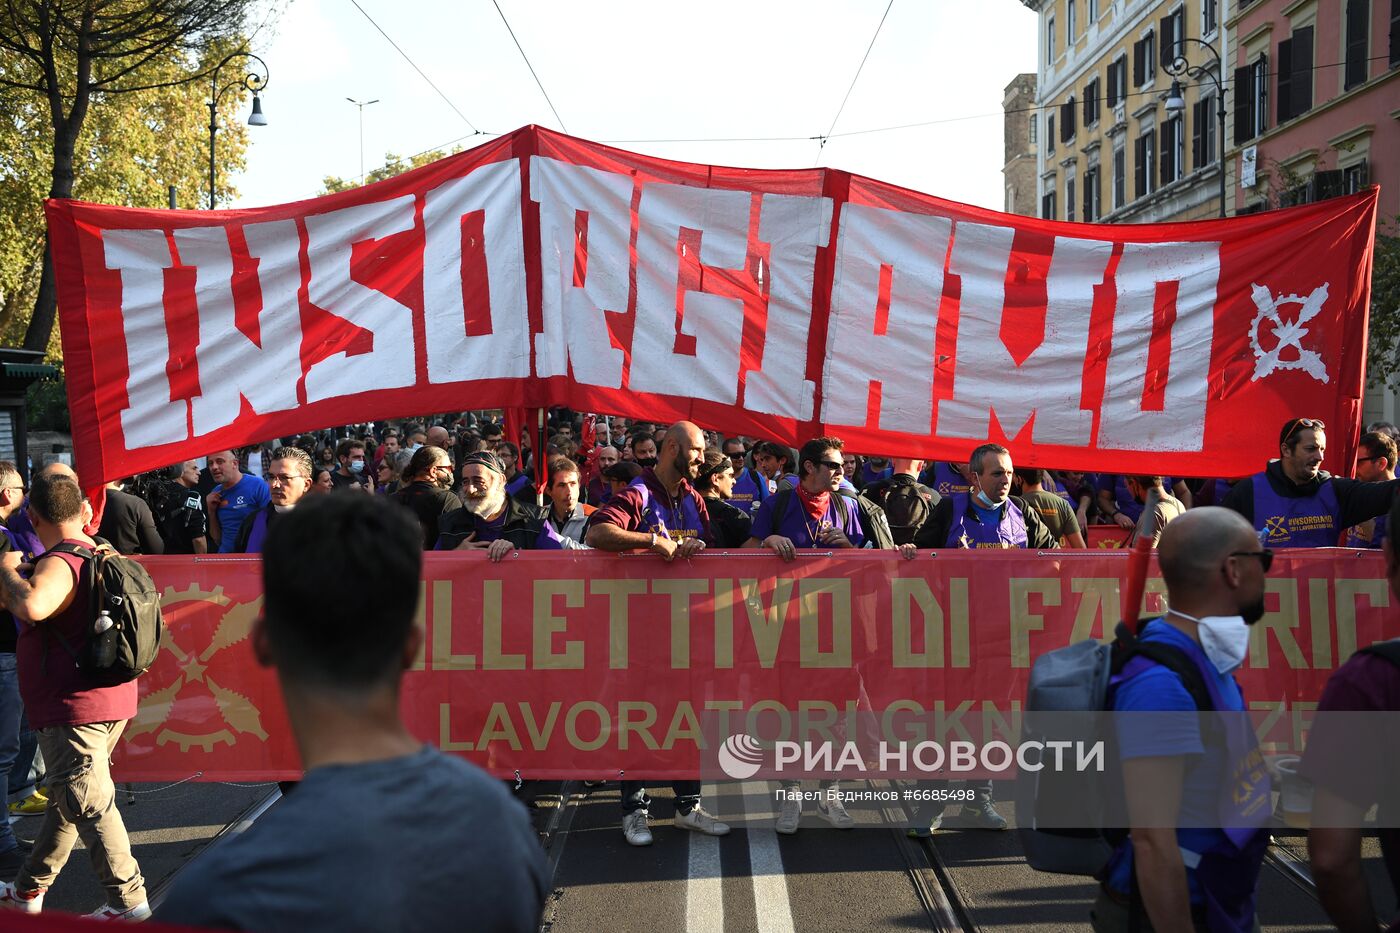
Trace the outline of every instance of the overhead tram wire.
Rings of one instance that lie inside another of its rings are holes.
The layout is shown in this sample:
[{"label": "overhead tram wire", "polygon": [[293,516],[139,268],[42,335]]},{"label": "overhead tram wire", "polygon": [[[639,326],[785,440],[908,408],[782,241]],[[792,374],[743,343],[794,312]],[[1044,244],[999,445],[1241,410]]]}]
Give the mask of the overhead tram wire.
[{"label": "overhead tram wire", "polygon": [[536,83],[550,108],[558,124],[563,132],[568,133],[568,130],[543,85],[539,77],[509,23],[497,0],[491,0],[496,9]]},{"label": "overhead tram wire", "polygon": [[356,0],[350,1],[374,27],[437,94],[473,131],[473,135],[486,135],[474,125],[456,105],[432,80]]},{"label": "overhead tram wire", "polygon": [[814,162],[814,168],[819,161],[826,142],[831,136],[835,126],[855,86],[892,7],[894,0],[889,0],[886,8],[847,90],[826,134],[819,138],[819,149]]}]

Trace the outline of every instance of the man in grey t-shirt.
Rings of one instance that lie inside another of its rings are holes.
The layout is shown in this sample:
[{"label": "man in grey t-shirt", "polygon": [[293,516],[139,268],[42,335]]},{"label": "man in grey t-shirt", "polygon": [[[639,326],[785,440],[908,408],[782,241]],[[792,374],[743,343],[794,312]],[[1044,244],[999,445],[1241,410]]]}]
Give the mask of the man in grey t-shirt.
[{"label": "man in grey t-shirt", "polygon": [[258,662],[275,666],[306,775],[297,788],[245,832],[213,847],[180,874],[155,916],[166,922],[223,929],[299,933],[319,931],[448,930],[537,931],[548,884],[545,863],[523,807],[482,770],[419,743],[401,724],[398,699],[402,672],[413,663],[424,635],[414,624],[421,566],[421,531],[411,515],[382,499],[365,496],[310,497],[270,529],[263,549],[265,613],[251,636]]}]

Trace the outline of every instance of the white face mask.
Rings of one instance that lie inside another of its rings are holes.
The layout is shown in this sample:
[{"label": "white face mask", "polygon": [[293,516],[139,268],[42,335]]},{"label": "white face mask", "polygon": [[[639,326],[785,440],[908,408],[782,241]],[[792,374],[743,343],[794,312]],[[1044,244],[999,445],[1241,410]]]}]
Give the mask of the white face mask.
[{"label": "white face mask", "polygon": [[1196,622],[1203,651],[1219,673],[1227,674],[1241,666],[1248,649],[1250,630],[1242,615],[1228,616],[1214,616],[1197,618],[1175,610],[1170,611],[1177,616]]},{"label": "white face mask", "polygon": [[979,489],[976,495],[978,502],[987,508],[999,508],[1006,500],[993,501],[984,491]]}]

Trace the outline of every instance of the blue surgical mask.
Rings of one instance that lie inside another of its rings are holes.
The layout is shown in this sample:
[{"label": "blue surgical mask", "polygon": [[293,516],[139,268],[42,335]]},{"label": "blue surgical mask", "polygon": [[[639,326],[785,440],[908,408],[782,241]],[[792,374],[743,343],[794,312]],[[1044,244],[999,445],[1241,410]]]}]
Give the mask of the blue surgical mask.
[{"label": "blue surgical mask", "polygon": [[364,460],[354,460],[349,465],[350,471],[352,474],[359,475],[363,473],[365,465]]}]

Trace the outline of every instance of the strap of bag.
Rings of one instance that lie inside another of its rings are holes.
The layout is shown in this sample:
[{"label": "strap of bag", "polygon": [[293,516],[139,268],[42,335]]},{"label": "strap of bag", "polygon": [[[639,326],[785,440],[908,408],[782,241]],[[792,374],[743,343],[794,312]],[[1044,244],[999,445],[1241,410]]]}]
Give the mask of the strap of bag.
[{"label": "strap of bag", "polygon": [[[98,545],[91,549],[84,546],[65,542],[61,542],[40,555],[40,559],[50,554],[72,554],[91,564],[99,551],[112,551],[110,545]],[[81,663],[79,653],[71,647],[67,640],[51,625],[45,625],[44,631],[56,639],[75,664]],[[90,609],[93,605],[93,597],[97,589],[97,574],[95,568],[89,573],[88,590],[88,602]],[[47,654],[47,642],[41,664],[41,669],[46,668]]]}]

